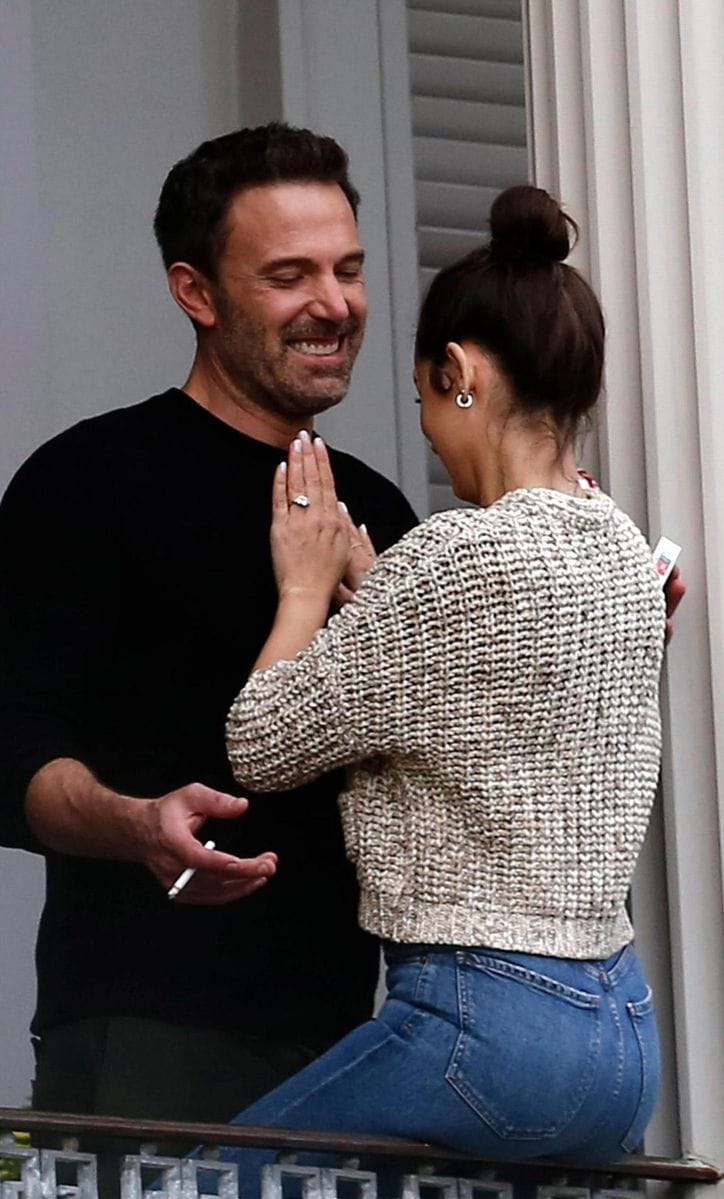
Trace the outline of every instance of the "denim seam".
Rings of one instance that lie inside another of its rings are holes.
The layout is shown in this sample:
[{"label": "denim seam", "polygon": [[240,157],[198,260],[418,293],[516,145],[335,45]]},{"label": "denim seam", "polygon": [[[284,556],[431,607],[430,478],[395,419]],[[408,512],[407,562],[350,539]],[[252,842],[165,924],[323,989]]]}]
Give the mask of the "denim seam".
[{"label": "denim seam", "polygon": [[282,1121],[285,1116],[299,1106],[308,1102],[311,1097],[316,1095],[358,1066],[358,1064],[395,1039],[398,1034],[390,1029],[384,1039],[359,1054],[352,1060],[347,1062],[332,1075],[326,1077],[312,1089],[307,1091],[275,1112],[275,1126],[283,1127]]},{"label": "denim seam", "polygon": [[516,981],[533,986],[567,1000],[582,1008],[599,1008],[601,997],[578,990],[538,972],[491,957],[476,956],[472,961],[468,955],[461,955],[463,960],[461,964],[483,971],[508,977]]},{"label": "denim seam", "polygon": [[617,1064],[615,1082],[615,1088],[612,1098],[617,1097],[619,1093],[623,1080],[625,1061],[624,1034],[617,1003],[614,995],[609,993],[608,998],[609,1006],[611,1011],[612,1021],[615,1026],[617,1034]]},{"label": "denim seam", "polygon": [[590,977],[598,982],[605,980],[611,984],[616,983],[637,965],[631,942],[621,950],[615,963],[610,970],[604,969],[604,963],[593,964],[589,961],[581,961],[582,968]]},{"label": "denim seam", "polygon": [[638,1001],[629,1001],[626,1006],[632,1017],[637,1018],[641,1018],[650,1014],[654,1010],[653,995],[651,988],[647,986],[647,992],[643,999]]},{"label": "denim seam", "polygon": [[642,1130],[632,1137],[632,1129],[637,1127],[641,1110],[650,1090],[650,1065],[644,1039],[641,1034],[639,1023],[641,1019],[653,1014],[652,994],[651,989],[647,987],[647,994],[642,1001],[627,1003],[626,1007],[631,1017],[631,1022],[641,1058],[641,1084],[639,1098],[631,1121],[625,1134],[622,1138],[620,1143],[625,1152],[631,1152],[635,1150],[643,1134]]}]

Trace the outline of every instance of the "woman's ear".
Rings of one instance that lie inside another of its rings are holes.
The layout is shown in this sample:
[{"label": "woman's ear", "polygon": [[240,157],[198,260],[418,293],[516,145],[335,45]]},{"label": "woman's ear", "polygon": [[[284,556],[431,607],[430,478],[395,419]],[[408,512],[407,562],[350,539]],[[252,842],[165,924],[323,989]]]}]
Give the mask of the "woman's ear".
[{"label": "woman's ear", "polygon": [[466,393],[473,390],[473,366],[469,356],[465,349],[458,342],[449,342],[446,347],[446,373],[451,377],[452,383],[456,391]]}]

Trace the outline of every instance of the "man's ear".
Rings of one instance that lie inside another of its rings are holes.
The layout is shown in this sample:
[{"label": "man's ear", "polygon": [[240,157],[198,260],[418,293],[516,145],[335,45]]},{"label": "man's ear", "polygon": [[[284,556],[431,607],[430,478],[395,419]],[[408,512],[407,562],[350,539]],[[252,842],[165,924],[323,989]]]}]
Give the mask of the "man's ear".
[{"label": "man's ear", "polygon": [[211,286],[205,276],[196,268],[185,262],[176,262],[171,265],[168,272],[168,284],[171,295],[178,305],[197,326],[208,329],[213,328],[217,322],[217,315]]}]

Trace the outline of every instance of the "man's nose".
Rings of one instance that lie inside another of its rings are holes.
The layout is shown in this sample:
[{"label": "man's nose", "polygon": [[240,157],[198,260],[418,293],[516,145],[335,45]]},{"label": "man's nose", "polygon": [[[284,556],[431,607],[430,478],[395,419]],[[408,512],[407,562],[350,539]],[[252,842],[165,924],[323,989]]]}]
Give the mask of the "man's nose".
[{"label": "man's nose", "polygon": [[318,319],[339,322],[345,321],[349,315],[349,305],[342,285],[336,275],[321,277],[315,281],[315,292],[308,306],[309,314]]}]

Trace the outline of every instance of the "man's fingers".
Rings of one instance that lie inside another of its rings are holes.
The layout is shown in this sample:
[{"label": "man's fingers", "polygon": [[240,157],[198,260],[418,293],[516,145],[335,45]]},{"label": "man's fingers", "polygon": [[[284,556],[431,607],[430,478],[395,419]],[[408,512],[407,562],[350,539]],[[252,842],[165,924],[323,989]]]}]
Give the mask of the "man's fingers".
[{"label": "man's fingers", "polygon": [[199,783],[192,783],[167,797],[163,802],[175,801],[174,807],[178,803],[198,814],[209,816],[220,819],[233,819],[243,815],[248,807],[248,799],[221,792]]},{"label": "man's fingers", "polygon": [[[243,859],[221,852],[201,849],[206,856],[194,869],[194,873],[174,898],[174,902],[195,903],[223,903],[253,892],[263,885],[276,873],[277,863],[276,853],[266,852],[251,859]],[[169,881],[165,877],[160,880],[167,891],[180,875]]]},{"label": "man's fingers", "polygon": [[668,617],[674,616],[673,615],[686,592],[686,587],[681,575],[679,567],[675,566],[665,586],[666,608]]},{"label": "man's fingers", "polygon": [[269,880],[265,877],[247,881],[241,881],[219,880],[218,876],[207,877],[198,874],[174,902],[178,904],[214,906],[219,906],[247,897],[264,887]]},{"label": "man's fingers", "polygon": [[214,849],[207,849],[199,843],[199,849],[192,864],[196,869],[217,874],[221,874],[230,879],[255,879],[259,877],[270,877],[276,870],[276,854],[266,853],[254,858],[242,858],[226,852]]},{"label": "man's fingers", "polygon": [[686,586],[681,576],[679,567],[675,566],[665,586],[664,590],[666,601],[666,618],[665,644],[669,643],[673,635],[674,627],[672,618],[686,592]]}]

